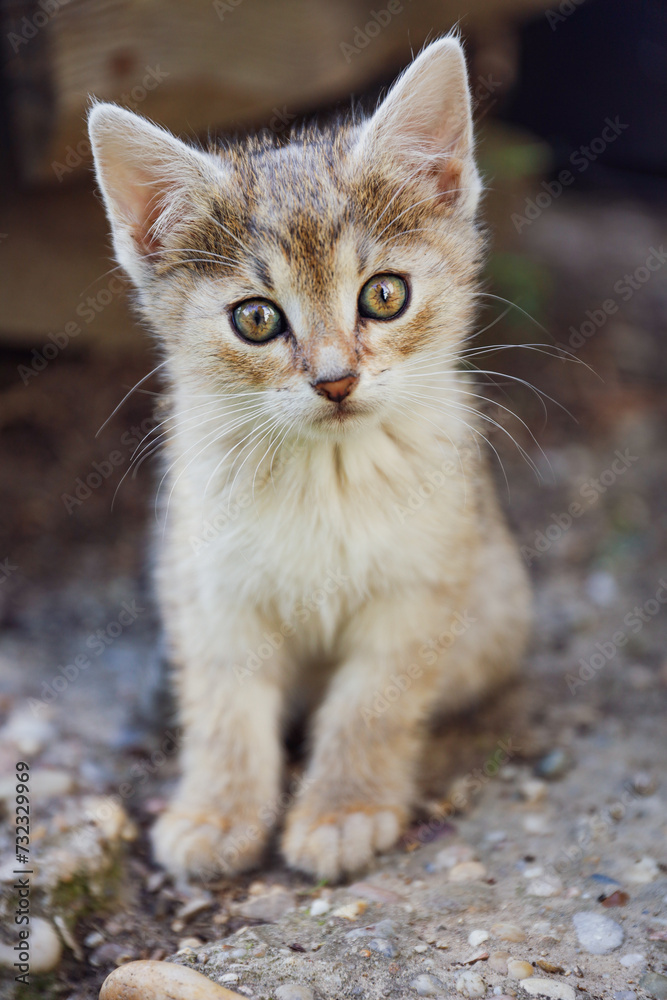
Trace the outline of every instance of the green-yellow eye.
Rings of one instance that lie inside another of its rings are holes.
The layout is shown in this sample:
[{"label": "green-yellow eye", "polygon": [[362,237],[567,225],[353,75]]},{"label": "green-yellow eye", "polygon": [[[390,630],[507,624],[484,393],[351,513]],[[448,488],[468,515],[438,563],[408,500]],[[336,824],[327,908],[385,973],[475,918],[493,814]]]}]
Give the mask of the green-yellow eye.
[{"label": "green-yellow eye", "polygon": [[265,299],[250,299],[239,304],[232,310],[232,320],[234,328],[242,338],[257,343],[262,343],[268,341],[282,333],[286,328],[285,318],[280,310],[271,302]]},{"label": "green-yellow eye", "polygon": [[406,306],[408,299],[408,286],[404,279],[397,275],[389,274],[380,274],[371,278],[363,287],[360,292],[358,305],[360,314],[365,317],[380,320],[389,320],[398,316]]}]

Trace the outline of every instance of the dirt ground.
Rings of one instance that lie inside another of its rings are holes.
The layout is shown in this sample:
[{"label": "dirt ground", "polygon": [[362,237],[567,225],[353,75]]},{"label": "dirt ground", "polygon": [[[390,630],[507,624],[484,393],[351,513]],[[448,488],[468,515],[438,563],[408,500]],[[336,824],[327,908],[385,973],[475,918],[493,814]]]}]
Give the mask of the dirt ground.
[{"label": "dirt ground", "polygon": [[[0,834],[3,922],[0,939],[14,943],[12,780],[16,760],[29,760],[32,773],[32,845],[37,859],[32,911],[55,921],[65,946],[57,968],[17,988],[7,973],[0,996],[93,1000],[107,974],[130,959],[172,957],[249,997],[307,1000],[312,997],[517,996],[667,998],[667,709],[665,502],[667,483],[664,322],[667,311],[667,267],[626,293],[616,283],[641,268],[664,232],[664,215],[645,207],[563,199],[521,234],[521,252],[544,279],[539,319],[585,365],[553,359],[535,350],[501,352],[491,366],[529,380],[571,412],[547,401],[547,422],[536,395],[512,381],[497,387],[491,414],[504,426],[491,437],[504,462],[510,491],[498,469],[499,487],[534,580],[536,626],[523,681],[474,715],[437,727],[424,764],[424,809],[405,841],[360,881],[343,887],[317,886],[285,869],[276,852],[252,875],[199,887],[175,886],[151,864],[146,831],[166,800],[175,775],[174,723],[147,566],[155,483],[150,461],[120,484],[138,440],[150,429],[157,383],[142,385],[97,439],[94,434],[128,388],[148,369],[150,354],[104,361],[68,350],[24,386],[16,367],[30,360],[25,354],[3,355],[0,520],[2,526],[0,760],[5,821]],[[493,328],[502,343],[543,343],[546,337],[517,311]],[[588,334],[582,326],[611,296],[619,307]],[[101,484],[76,495],[77,482],[97,470]],[[583,913],[608,920],[591,939]],[[511,431],[537,467],[537,477],[509,440]],[[131,825],[114,815],[108,800],[122,803]],[[513,297],[497,269],[493,291]],[[536,438],[503,410],[514,407]],[[486,323],[504,306],[489,298]],[[45,869],[68,873],[57,886]],[[83,823],[91,838],[75,839]]]}]

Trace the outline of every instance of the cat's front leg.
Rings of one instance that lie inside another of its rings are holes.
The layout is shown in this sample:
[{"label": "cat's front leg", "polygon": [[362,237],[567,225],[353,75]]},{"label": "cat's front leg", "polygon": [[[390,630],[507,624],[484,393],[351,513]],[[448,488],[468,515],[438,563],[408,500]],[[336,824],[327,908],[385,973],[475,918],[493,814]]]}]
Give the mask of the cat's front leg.
[{"label": "cat's front leg", "polygon": [[231,874],[253,867],[260,859],[276,817],[282,769],[282,749],[280,735],[282,695],[279,683],[272,677],[235,670],[232,664],[225,662],[204,667],[193,664],[183,670],[179,679],[183,731],[182,774],[175,796],[152,830],[155,858],[170,871],[181,877],[209,878],[221,874]]},{"label": "cat's front leg", "polygon": [[376,601],[354,624],[345,644],[351,652],[334,675],[328,692],[314,719],[313,752],[298,799],[288,815],[282,850],[289,864],[320,878],[335,879],[366,867],[374,855],[393,846],[405,828],[415,797],[415,772],[423,741],[423,725],[436,689],[434,667],[429,667],[418,654],[430,625],[442,628],[443,609],[433,605],[433,595],[424,594],[420,607],[412,601]]}]

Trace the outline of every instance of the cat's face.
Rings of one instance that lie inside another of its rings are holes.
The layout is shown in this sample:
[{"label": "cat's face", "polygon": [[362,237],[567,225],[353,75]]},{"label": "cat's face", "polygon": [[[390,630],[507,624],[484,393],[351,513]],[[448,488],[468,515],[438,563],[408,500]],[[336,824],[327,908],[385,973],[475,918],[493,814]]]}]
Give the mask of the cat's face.
[{"label": "cat's face", "polygon": [[463,58],[458,42],[446,38],[424,50],[369,121],[324,131],[304,130],[285,146],[254,140],[211,153],[193,150],[134,115],[108,105],[95,105],[90,118],[98,175],[112,223],[117,254],[138,288],[142,309],[156,332],[164,338],[179,382],[193,393],[248,394],[261,401],[261,413],[304,431],[348,429],[410,404],[411,378],[420,365],[442,366],[468,328],[479,250],[473,219],[480,185],[472,158],[470,112]]}]

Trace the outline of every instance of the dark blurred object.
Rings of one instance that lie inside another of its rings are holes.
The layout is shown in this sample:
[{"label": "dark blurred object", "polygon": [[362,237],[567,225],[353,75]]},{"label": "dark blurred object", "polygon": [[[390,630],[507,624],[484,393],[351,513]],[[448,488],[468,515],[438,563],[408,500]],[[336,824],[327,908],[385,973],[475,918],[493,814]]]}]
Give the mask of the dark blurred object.
[{"label": "dark blurred object", "polygon": [[[574,175],[573,187],[591,187],[609,190],[626,189],[628,193],[667,197],[667,4],[662,0],[568,0],[535,17],[521,29],[518,83],[509,103],[507,118],[546,139],[554,149],[554,174],[568,168]],[[612,142],[601,138],[608,120],[626,126]]]}]

